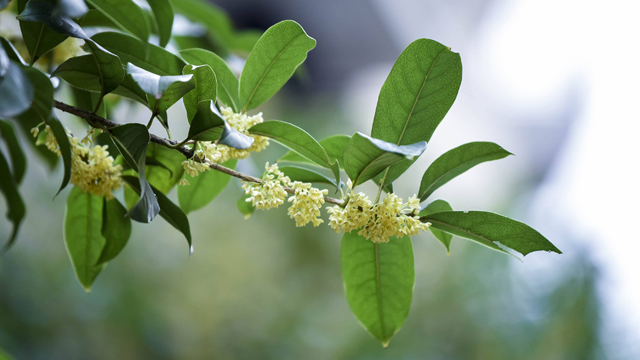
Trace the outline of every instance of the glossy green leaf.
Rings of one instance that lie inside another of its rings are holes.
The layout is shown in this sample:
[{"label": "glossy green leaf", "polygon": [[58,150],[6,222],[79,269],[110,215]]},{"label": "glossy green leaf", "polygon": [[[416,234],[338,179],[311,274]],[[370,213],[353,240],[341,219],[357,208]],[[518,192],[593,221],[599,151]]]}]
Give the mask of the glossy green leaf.
[{"label": "glossy green leaf", "polygon": [[5,38],[0,36],[0,45],[5,51],[10,60],[12,60],[17,63],[21,65],[25,66],[29,65],[26,63],[12,43]]},{"label": "glossy green leaf", "polygon": [[454,178],[481,163],[504,158],[512,154],[495,143],[487,142],[472,142],[460,146],[445,153],[433,162],[425,172],[423,176],[418,194],[421,201],[426,200],[434,191]]},{"label": "glossy green leaf", "polygon": [[[30,62],[33,64],[42,56],[50,51],[67,38],[67,36],[53,30],[42,23],[38,22],[24,21],[20,21],[20,27],[24,41],[30,57]],[[21,13],[25,10],[28,0],[16,0],[18,13]]]},{"label": "glossy green leaf", "polygon": [[153,73],[161,76],[178,75],[182,75],[182,71],[186,63],[179,57],[163,48],[143,42],[131,36],[121,33],[107,31],[98,33],[91,38],[105,48],[119,57],[122,64],[132,63],[136,66]]},{"label": "glossy green leaf", "polygon": [[[319,140],[319,144],[324,148],[327,154],[330,159],[342,159],[348,143],[351,137],[347,135],[335,135]],[[298,162],[302,163],[315,164],[315,163],[294,151],[288,151],[285,155],[281,157],[278,161]]]},{"label": "glossy green leaf", "polygon": [[403,325],[408,315],[411,306],[415,277],[413,249],[410,237],[396,238],[392,237],[388,243],[375,244],[361,236],[355,230],[349,233],[344,234],[341,247],[341,262],[347,300],[354,314],[365,328],[386,347],[392,337]]},{"label": "glossy green leaf", "polygon": [[13,118],[27,111],[31,106],[34,95],[34,90],[29,78],[21,68],[13,62],[9,62],[7,66],[5,77],[0,82],[0,107],[0,119],[8,119]]},{"label": "glossy green leaf", "polygon": [[102,89],[101,94],[103,96],[115,90],[121,83],[125,75],[125,72],[118,56],[110,52],[98,44],[90,40],[85,41],[91,50],[91,51],[99,70],[99,77]]},{"label": "glossy green leaf", "polygon": [[87,0],[88,3],[107,17],[123,30],[135,36],[142,41],[146,43],[149,36],[149,26],[147,19],[143,10],[131,0]]},{"label": "glossy green leaf", "polygon": [[488,212],[474,211],[465,212],[461,211],[443,211],[420,217],[422,222],[431,222],[431,226],[454,235],[470,239],[495,250],[507,253],[506,249],[511,249],[525,255],[535,251],[552,251],[560,254],[562,252],[537,231],[525,224],[497,214]]},{"label": "glossy green leaf", "polygon": [[[161,209],[159,214],[163,218],[176,229],[183,233],[188,242],[191,254],[193,251],[191,233],[188,219],[184,212],[161,192],[154,188],[152,188],[157,195],[158,202]],[[123,180],[138,194],[140,194],[140,185],[137,178],[133,176],[123,176]]]},{"label": "glossy green leaf", "polygon": [[157,114],[165,111],[179,100],[185,94],[194,89],[195,83],[192,75],[160,76],[145,70],[130,63],[127,66],[127,73],[131,75],[133,79],[140,87],[144,92],[152,96],[148,98],[150,107]]},{"label": "glossy green leaf", "polygon": [[26,162],[27,160],[24,151],[23,151],[13,125],[6,121],[0,120],[0,138],[3,139],[8,150],[11,161],[12,175],[15,183],[19,185],[22,181],[26,172]]},{"label": "glossy green leaf", "polygon": [[335,180],[329,178],[322,174],[312,170],[300,167],[294,166],[280,166],[279,169],[287,176],[293,181],[297,181],[309,183],[323,183],[330,184],[337,187]]},{"label": "glossy green leaf", "polygon": [[245,220],[250,218],[253,213],[255,212],[255,208],[250,201],[246,201],[249,199],[249,195],[245,194],[243,194],[243,196],[238,200],[236,205],[237,205],[238,210],[244,215]]},{"label": "glossy green leaf", "polygon": [[[189,186],[178,186],[178,198],[180,207],[184,212],[188,214],[193,211],[203,208],[207,205],[224,190],[230,181],[231,176],[215,170],[210,170],[200,173],[197,177],[192,177],[186,174],[186,178],[189,182]],[[224,166],[234,170],[237,163],[237,159],[232,159],[222,164]]]},{"label": "glossy green leaf", "polygon": [[106,243],[106,241],[101,232],[103,217],[103,198],[84,192],[79,187],[74,187],[70,193],[67,201],[64,226],[64,235],[66,247],[78,280],[88,293],[94,281],[105,265],[98,263]]},{"label": "glossy green leaf", "polygon": [[168,43],[171,37],[171,33],[174,19],[174,14],[173,9],[169,0],[146,0],[150,6],[153,13],[156,27],[158,29],[159,39],[159,43],[161,47],[165,47]]},{"label": "glossy green leaf", "polygon": [[82,39],[88,39],[88,37],[79,25],[70,18],[62,15],[55,12],[55,4],[46,0],[31,0],[26,3],[24,10],[16,17],[22,22],[34,22],[41,23],[53,30],[64,35]]},{"label": "glossy green leaf", "polygon": [[127,215],[127,210],[116,198],[109,200],[103,199],[102,226],[101,233],[105,240],[105,245],[98,261],[97,264],[102,264],[112,260],[121,252],[127,243],[131,233],[131,220]]},{"label": "glossy green leaf", "polygon": [[138,202],[129,212],[129,216],[136,221],[146,223],[151,222],[161,210],[157,199],[157,195],[153,191],[145,176],[145,161],[150,138],[149,132],[145,126],[141,124],[125,124],[114,128],[110,130],[112,139],[122,155],[124,159],[139,175],[139,182],[138,189],[142,189],[142,194]]},{"label": "glossy green leaf", "polygon": [[4,196],[7,206],[7,211],[6,216],[13,224],[13,228],[8,240],[0,251],[1,253],[7,250],[16,240],[21,223],[26,213],[26,210],[24,202],[19,192],[17,183],[12,176],[8,176],[11,172],[8,162],[1,148],[0,151],[0,173],[5,175],[0,177],[0,191]]},{"label": "glossy green leaf", "polygon": [[351,138],[344,153],[343,160],[346,173],[352,181],[354,187],[367,181],[382,172],[386,168],[395,163],[402,160],[420,156],[426,148],[427,143],[423,141],[409,145],[403,145],[399,146],[382,140],[370,137],[361,133],[357,132]]},{"label": "glossy green leaf", "polygon": [[82,16],[87,13],[89,9],[83,0],[58,0],[58,3],[55,9],[55,13],[71,18],[78,18]]},{"label": "glossy green leaf", "polygon": [[203,101],[211,100],[215,103],[217,95],[217,82],[215,73],[210,66],[206,65],[197,66],[187,65],[183,70],[183,74],[188,75],[192,75],[196,88],[184,95],[183,101],[187,114],[187,120],[191,123],[198,110],[198,104]]},{"label": "glossy green leaf", "polygon": [[216,54],[207,50],[201,49],[187,49],[179,52],[181,57],[190,64],[195,65],[209,65],[215,73],[217,84],[217,96],[220,101],[227,106],[231,107],[234,111],[238,112],[238,102],[239,104],[238,94],[239,80],[228,66],[225,61]]},{"label": "glossy green leaf", "polygon": [[146,178],[149,183],[163,193],[167,195],[182,177],[184,169],[181,164],[185,158],[183,154],[176,150],[167,148],[158,144],[151,143],[147,151],[146,174]]},{"label": "glossy green leaf", "polygon": [[203,101],[198,104],[196,114],[195,114],[190,126],[187,138],[192,140],[207,141],[214,141],[220,138],[221,135],[226,124],[222,117],[217,110],[213,101]]},{"label": "glossy green leaf", "polygon": [[[453,210],[450,204],[443,200],[436,200],[432,202],[419,212],[418,216],[426,216],[435,213],[445,211],[451,211]],[[430,230],[435,237],[444,245],[446,249],[448,254],[450,253],[450,244],[452,239],[452,235],[448,233],[439,230],[434,227],[430,227]]]},{"label": "glossy green leaf", "polygon": [[315,47],[316,41],[307,35],[301,26],[292,20],[285,20],[272,26],[263,34],[254,47],[245,64],[240,80],[239,91],[241,107],[245,110],[255,108],[273,96],[289,79],[293,74],[298,66],[306,59],[308,51]]}]

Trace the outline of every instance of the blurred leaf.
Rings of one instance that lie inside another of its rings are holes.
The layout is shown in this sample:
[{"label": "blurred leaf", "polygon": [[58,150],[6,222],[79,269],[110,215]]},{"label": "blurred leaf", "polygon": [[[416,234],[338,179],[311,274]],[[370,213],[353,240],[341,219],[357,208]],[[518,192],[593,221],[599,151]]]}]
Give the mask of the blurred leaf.
[{"label": "blurred leaf", "polygon": [[243,30],[239,30],[234,32],[233,40],[231,46],[232,49],[242,53],[241,56],[245,58],[247,57],[255,46],[255,45],[263,34],[260,30],[247,29]]},{"label": "blurred leaf", "polygon": [[203,101],[198,104],[197,111],[191,123],[187,139],[203,141],[214,141],[219,139],[226,125],[226,123],[215,107],[214,101]]},{"label": "blurred leaf", "polygon": [[[26,21],[20,21],[20,26],[23,38],[29,54],[31,63],[35,63],[39,58],[50,51],[67,38],[67,36],[53,30],[41,23]],[[29,0],[17,0],[17,10],[19,14],[23,12]]]},{"label": "blurred leaf", "polygon": [[[149,28],[144,11],[131,0],[88,0],[86,1],[103,14],[117,25],[123,30],[135,36],[146,44],[149,36]],[[144,48],[140,50],[144,51]]]},{"label": "blurred leaf", "polygon": [[[443,200],[436,200],[432,202],[419,212],[418,216],[426,216],[434,213],[453,210],[450,204]],[[452,235],[448,233],[438,230],[434,227],[430,227],[430,230],[436,238],[442,242],[446,249],[448,255],[450,252],[450,244],[452,239]]]},{"label": "blurred leaf", "polygon": [[7,74],[9,70],[10,60],[8,55],[4,48],[4,46],[0,47],[0,82],[2,81]]},{"label": "blurred leaf", "polygon": [[240,80],[239,92],[240,96],[240,104],[244,111],[258,106],[273,96],[290,79],[297,67],[307,58],[307,52],[315,47],[316,41],[308,36],[300,25],[290,20],[285,20],[272,26],[263,34],[254,47],[245,64]]},{"label": "blurred leaf", "polygon": [[365,182],[380,173],[386,168],[398,161],[409,158],[420,156],[426,148],[427,143],[423,141],[413,144],[400,146],[356,132],[351,138],[344,153],[344,167],[347,174],[353,182],[354,187]]},{"label": "blurred leaf", "polygon": [[138,189],[142,188],[142,194],[140,199],[136,205],[129,212],[129,216],[136,221],[146,223],[151,222],[161,210],[157,198],[145,177],[145,161],[150,140],[150,136],[146,127],[141,124],[125,124],[114,128],[110,130],[112,139],[122,155],[124,159],[139,175],[139,182]]},{"label": "blurred leaf", "polygon": [[105,240],[105,245],[98,261],[97,264],[102,264],[112,260],[121,252],[127,243],[131,233],[131,220],[127,215],[127,210],[116,198],[109,200],[103,199],[103,203],[102,224],[101,233]]},{"label": "blurred leaf", "polygon": [[144,92],[152,96],[148,98],[150,108],[157,114],[165,111],[179,100],[185,94],[194,89],[195,82],[192,75],[164,76],[160,76],[145,70],[129,63],[127,67],[127,73],[131,75],[133,79],[140,87]]},{"label": "blurred leaf", "polygon": [[[226,51],[233,40],[234,32],[233,26],[228,15],[216,5],[203,0],[170,0],[175,11],[185,16],[192,21],[200,23],[208,28],[210,35],[218,47],[222,47],[222,50]],[[217,74],[215,67],[214,70]]]},{"label": "blurred leaf", "polygon": [[421,201],[425,201],[434,191],[454,178],[481,163],[504,158],[512,154],[495,143],[487,142],[473,142],[462,145],[447,152],[434,161],[425,172],[423,176],[418,194]]},{"label": "blurred leaf", "polygon": [[[351,137],[347,135],[335,135],[319,140],[319,144],[324,148],[327,154],[330,159],[342,159],[344,152]],[[301,162],[301,163],[316,164],[294,151],[288,151],[285,155],[281,157],[278,161]]]},{"label": "blurred leaf", "polygon": [[[181,209],[187,214],[195,210],[201,209],[207,205],[216,197],[220,194],[229,183],[231,176],[215,170],[207,170],[194,177],[187,175],[186,178],[189,182],[189,186],[178,186],[178,198]],[[233,170],[237,163],[237,159],[233,159],[221,164]]]},{"label": "blurred leaf", "polygon": [[329,178],[322,174],[312,170],[300,167],[294,166],[282,166],[278,168],[287,176],[293,181],[297,181],[309,183],[323,183],[330,184],[337,187],[335,180]]},{"label": "blurred leaf", "polygon": [[165,47],[168,43],[171,37],[171,33],[174,19],[174,14],[173,9],[169,0],[146,0],[150,6],[153,13],[156,26],[158,30],[159,38],[159,43],[161,47]]},{"label": "blurred leaf", "polygon": [[34,90],[30,80],[22,69],[17,65],[9,61],[4,78],[0,80],[0,105],[0,119],[8,119],[13,118],[25,112],[30,108],[34,95]]},{"label": "blurred leaf", "polygon": [[147,181],[155,188],[159,189],[164,194],[168,194],[171,190],[178,182],[182,177],[184,169],[181,164],[185,158],[183,154],[177,151],[151,142],[147,151],[146,176]]},{"label": "blurred leaf", "polygon": [[155,74],[162,76],[175,75],[182,75],[182,71],[186,63],[179,57],[163,48],[143,42],[129,35],[120,33],[107,31],[98,33],[91,38],[105,48],[119,57],[122,64],[131,63],[136,66]]},{"label": "blurred leaf", "polygon": [[217,143],[221,144],[237,149],[247,149],[251,147],[254,141],[254,139],[238,131],[230,126],[225,122],[223,130]]},{"label": "blurred leaf", "polygon": [[551,251],[561,254],[560,250],[534,229],[525,224],[494,213],[477,211],[464,212],[460,211],[444,211],[420,217],[422,222],[431,222],[431,226],[448,233],[473,240],[495,250],[508,253],[505,248],[512,249],[524,255],[537,251]]},{"label": "blurred leaf", "polygon": [[26,162],[27,160],[24,151],[23,151],[16,133],[11,123],[1,120],[0,121],[0,135],[4,141],[9,152],[9,155],[11,159],[11,165],[14,182],[18,185],[21,184],[26,171]]},{"label": "blurred leaf", "polygon": [[[456,98],[462,80],[462,67],[460,55],[451,51],[448,47],[432,40],[418,39],[409,45],[398,58],[380,92],[372,129],[371,136],[398,145],[405,145],[423,141],[429,141],[436,128],[449,110]],[[394,181],[411,166],[412,162],[406,160],[394,164],[385,175],[385,185]]]},{"label": "blurred leaf", "polygon": [[[51,29],[61,34],[81,39],[89,39],[80,26],[67,16],[63,16],[55,13],[55,4],[46,0],[31,0],[26,3],[24,10],[17,16],[18,20],[26,22],[36,22],[41,23],[47,26]],[[35,46],[38,46],[37,41]]]},{"label": "blurred leaf", "polygon": [[217,95],[217,82],[215,73],[210,66],[206,65],[198,66],[186,65],[183,70],[183,74],[187,75],[191,74],[195,83],[195,88],[186,94],[185,93],[183,101],[187,114],[187,119],[190,124],[198,110],[198,104],[203,101],[210,100],[215,103]]},{"label": "blurred leaf", "polygon": [[73,18],[78,18],[82,16],[87,13],[89,9],[83,0],[58,0],[58,3],[55,9],[55,13],[66,17]]},{"label": "blurred leaf", "polygon": [[11,0],[0,0],[0,10],[2,10],[7,7],[10,1]]},{"label": "blurred leaf", "polygon": [[15,48],[11,42],[10,42],[5,38],[0,36],[0,45],[5,51],[10,60],[12,60],[21,65],[25,66],[29,65],[24,60],[19,53]]},{"label": "blurred leaf", "polygon": [[3,194],[6,201],[8,211],[7,211],[6,216],[13,224],[13,228],[10,236],[0,252],[1,253],[9,249],[15,241],[17,237],[20,225],[26,213],[25,205],[19,192],[17,184],[12,176],[8,176],[11,170],[2,150],[0,148],[0,173],[6,175],[0,176],[0,191]]},{"label": "blurred leaf", "polygon": [[74,187],[67,198],[64,227],[65,244],[78,280],[88,293],[95,279],[104,267],[104,264],[99,264],[99,259],[107,242],[101,233],[103,217],[103,198],[84,192],[79,187]]},{"label": "blurred leaf", "polygon": [[[153,189],[156,194],[161,209],[159,214],[170,224],[179,231],[183,233],[188,242],[190,249],[190,253],[193,252],[189,222],[187,217],[183,211],[170,200],[160,191],[154,188]],[[140,185],[137,178],[133,176],[123,176],[123,180],[138,194],[140,194]]]},{"label": "blurred leaf", "polygon": [[238,111],[238,91],[239,83],[238,79],[224,60],[214,53],[203,49],[187,49],[179,52],[180,56],[190,64],[195,65],[209,65],[215,73],[218,87],[217,96],[222,103],[230,107],[236,112]]},{"label": "blurred leaf", "polygon": [[240,212],[244,215],[245,220],[250,218],[253,213],[254,213],[255,209],[251,202],[246,200],[251,196],[244,194],[243,195],[237,202],[237,207]]},{"label": "blurred leaf", "polygon": [[408,315],[411,306],[415,277],[413,249],[411,241],[409,237],[398,238],[392,237],[388,243],[375,244],[371,241],[357,234],[357,230],[344,234],[341,247],[341,262],[347,300],[353,312],[366,329],[386,347],[392,337],[403,325]]}]

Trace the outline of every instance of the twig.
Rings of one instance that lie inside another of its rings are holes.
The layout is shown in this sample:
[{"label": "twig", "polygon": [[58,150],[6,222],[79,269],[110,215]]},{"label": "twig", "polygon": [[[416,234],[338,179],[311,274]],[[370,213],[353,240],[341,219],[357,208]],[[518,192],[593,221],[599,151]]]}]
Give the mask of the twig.
[{"label": "twig", "polygon": [[[194,152],[190,149],[184,146],[179,146],[177,141],[160,137],[154,134],[150,134],[150,138],[151,142],[176,150],[183,154],[186,158],[207,164],[209,168],[232,176],[248,182],[262,183],[262,179],[249,175],[245,174],[210,161],[206,159],[203,160],[193,156]],[[102,117],[94,113],[80,109],[70,105],[54,100],[54,105],[57,109],[72,114],[85,120],[92,126],[96,123],[107,129],[120,125],[110,120]],[[344,201],[336,198],[325,196],[324,198],[325,202],[341,206],[344,206]],[[284,187],[285,191],[291,194],[295,193],[294,189],[288,187]]]}]

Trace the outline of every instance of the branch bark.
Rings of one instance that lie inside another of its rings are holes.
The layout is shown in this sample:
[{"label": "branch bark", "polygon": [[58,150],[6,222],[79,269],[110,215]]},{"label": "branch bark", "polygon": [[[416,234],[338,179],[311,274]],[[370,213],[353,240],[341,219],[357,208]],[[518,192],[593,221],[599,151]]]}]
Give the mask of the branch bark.
[{"label": "branch bark", "polygon": [[[184,146],[179,146],[177,141],[160,137],[150,133],[150,141],[175,150],[180,152],[188,159],[194,158],[194,160],[207,164],[209,168],[232,176],[248,182],[262,183],[262,179],[246,174],[242,173],[205,159],[204,161],[198,158],[193,157],[194,154],[192,150]],[[94,127],[110,129],[119,125],[118,123],[102,117],[94,113],[80,109],[70,105],[54,100],[54,106],[60,110],[74,115],[85,120],[89,125]],[[344,201],[336,198],[325,196],[324,198],[325,202],[341,206],[344,206]],[[293,195],[296,192],[291,188],[285,186],[285,191]],[[96,126],[97,123],[101,126]]]}]

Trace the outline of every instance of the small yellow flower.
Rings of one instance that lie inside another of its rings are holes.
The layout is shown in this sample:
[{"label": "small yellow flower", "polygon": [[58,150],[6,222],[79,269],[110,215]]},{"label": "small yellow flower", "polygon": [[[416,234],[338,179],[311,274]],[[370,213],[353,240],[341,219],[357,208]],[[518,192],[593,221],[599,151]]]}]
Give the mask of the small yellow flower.
[{"label": "small yellow flower", "polygon": [[290,183],[290,179],[279,170],[277,164],[269,165],[269,163],[265,163],[265,172],[263,175],[261,183],[245,182],[242,187],[245,191],[245,194],[250,195],[246,201],[251,203],[257,209],[261,209],[266,210],[277,207],[283,203],[286,196],[286,192],[283,186],[288,186]]},{"label": "small yellow flower", "polygon": [[34,138],[37,138],[39,134],[39,127],[35,127],[30,130],[30,131]]},{"label": "small yellow flower", "polygon": [[350,195],[348,202],[343,208],[337,205],[327,209],[330,215],[330,225],[332,229],[338,233],[341,231],[346,232],[361,228],[368,223],[371,217],[371,213],[372,203],[364,193],[355,193]]},{"label": "small yellow flower", "polygon": [[80,145],[77,138],[72,138],[71,142],[73,151],[71,177],[70,182],[85,191],[98,196],[105,196],[108,200],[114,197],[112,192],[122,186],[122,180],[121,176],[122,166],[113,164],[114,159],[108,154],[108,145],[100,146],[97,145],[91,148]]},{"label": "small yellow flower", "polygon": [[262,112],[252,116],[242,113],[234,113],[232,109],[227,107],[221,107],[221,113],[228,124],[236,130],[254,139],[253,144],[247,149],[238,149],[227,147],[224,145],[217,145],[220,147],[226,147],[228,150],[228,159],[245,159],[253,152],[259,152],[265,149],[269,144],[268,138],[257,135],[249,134],[248,131],[252,126],[263,122]]},{"label": "small yellow flower", "polygon": [[201,172],[203,172],[210,168],[205,164],[200,162],[193,159],[187,159],[189,160],[185,160],[181,163],[186,173],[192,177],[196,177]]},{"label": "small yellow flower", "polygon": [[319,219],[320,213],[320,209],[324,203],[324,195],[328,195],[328,189],[320,190],[311,186],[313,184],[296,181],[290,184],[295,191],[294,195],[287,200],[292,203],[288,210],[289,216],[296,221],[296,227],[304,226],[311,221],[314,227],[320,225],[324,220]]},{"label": "small yellow flower", "polygon": [[180,180],[179,183],[180,186],[188,186],[189,184],[189,182],[185,179],[187,178],[184,178]]}]

